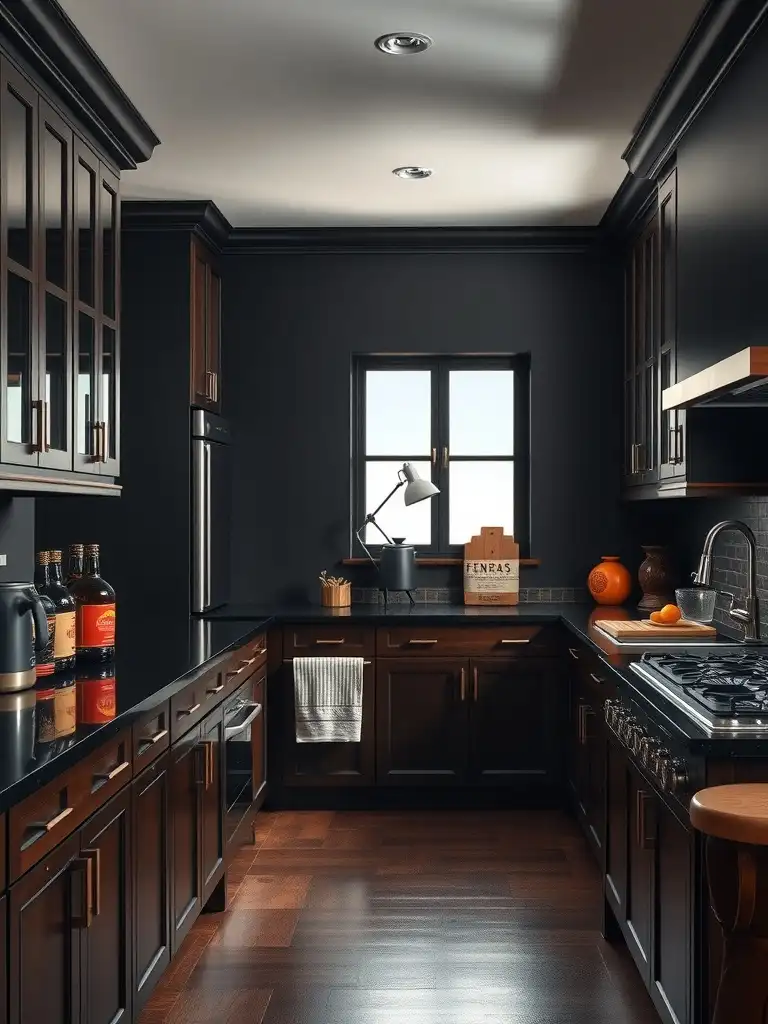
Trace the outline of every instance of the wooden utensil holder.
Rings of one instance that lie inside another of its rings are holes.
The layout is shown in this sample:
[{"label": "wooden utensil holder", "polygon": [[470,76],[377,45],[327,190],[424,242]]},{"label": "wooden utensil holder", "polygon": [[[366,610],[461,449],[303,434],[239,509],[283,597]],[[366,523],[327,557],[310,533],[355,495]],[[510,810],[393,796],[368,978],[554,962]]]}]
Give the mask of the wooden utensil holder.
[{"label": "wooden utensil holder", "polygon": [[321,587],[321,604],[325,607],[347,607],[351,605],[351,583],[347,583],[340,586],[325,586]]}]

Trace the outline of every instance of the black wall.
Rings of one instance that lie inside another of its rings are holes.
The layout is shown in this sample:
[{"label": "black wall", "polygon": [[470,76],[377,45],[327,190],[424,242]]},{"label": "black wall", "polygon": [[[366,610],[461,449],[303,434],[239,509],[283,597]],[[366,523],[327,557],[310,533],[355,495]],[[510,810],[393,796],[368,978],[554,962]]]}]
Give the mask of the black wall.
[{"label": "black wall", "polygon": [[35,499],[30,497],[0,497],[0,553],[5,559],[5,564],[0,566],[0,582],[32,582],[34,566]]},{"label": "black wall", "polygon": [[744,347],[768,344],[768,261],[765,254],[768,235],[768,176],[765,157],[768,152],[768,122],[765,98],[768,94],[768,21],[764,22],[683,138],[677,154],[678,180],[678,294],[679,374],[683,378]]},{"label": "black wall", "polygon": [[[237,457],[233,569],[233,601],[317,598],[317,574],[350,553],[350,375],[355,353],[531,353],[532,478],[531,555],[541,559],[541,568],[525,570],[523,587],[583,586],[588,571],[601,554],[613,552],[621,541],[621,514],[618,500],[621,422],[622,299],[619,261],[596,253],[447,253],[231,256],[226,260],[223,290],[223,397],[225,414],[234,424]],[[454,570],[420,570],[418,586],[440,586],[460,582]],[[374,582],[366,570],[345,573],[361,586]]]}]

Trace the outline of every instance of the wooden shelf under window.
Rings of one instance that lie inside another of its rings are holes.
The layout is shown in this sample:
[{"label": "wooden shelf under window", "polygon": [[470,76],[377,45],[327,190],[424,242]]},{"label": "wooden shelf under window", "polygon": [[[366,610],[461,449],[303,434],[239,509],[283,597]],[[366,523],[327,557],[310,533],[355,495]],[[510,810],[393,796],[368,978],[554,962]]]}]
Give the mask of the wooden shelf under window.
[{"label": "wooden shelf under window", "polygon": [[[454,566],[462,566],[464,561],[462,557],[449,558],[431,557],[416,557],[416,564],[427,567]],[[370,560],[366,557],[348,557],[341,560],[341,564],[346,565],[361,565],[370,564]],[[519,561],[520,565],[526,567],[537,567],[541,564],[539,559],[531,558],[521,558]]]}]

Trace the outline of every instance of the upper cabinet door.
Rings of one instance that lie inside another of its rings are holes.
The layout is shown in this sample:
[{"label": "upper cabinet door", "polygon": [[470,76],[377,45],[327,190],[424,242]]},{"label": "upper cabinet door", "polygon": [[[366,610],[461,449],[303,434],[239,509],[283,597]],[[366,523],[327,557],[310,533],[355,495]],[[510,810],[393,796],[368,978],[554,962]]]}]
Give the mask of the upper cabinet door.
[{"label": "upper cabinet door", "polygon": [[659,185],[658,197],[660,248],[660,349],[659,372],[659,401],[658,416],[660,421],[659,466],[661,479],[685,477],[685,412],[681,410],[662,411],[661,397],[664,390],[677,382],[677,171],[674,167]]},{"label": "upper cabinet door", "polygon": [[191,239],[190,294],[191,396],[191,404],[216,412],[220,411],[220,356],[221,280],[211,252],[197,237]]},{"label": "upper cabinet door", "polygon": [[119,471],[120,363],[119,302],[119,262],[120,212],[118,179],[101,164],[98,195],[99,211],[98,221],[100,237],[102,327],[99,354],[101,381],[99,401],[99,420],[100,472],[110,476],[117,476]]},{"label": "upper cabinet door", "polygon": [[71,471],[73,463],[72,374],[72,245],[72,163],[73,135],[67,124],[41,99],[39,119],[39,191],[40,196],[39,239],[40,267],[38,296],[39,338],[39,391],[42,403],[43,437],[39,465]]},{"label": "upper cabinet door", "polygon": [[96,272],[98,240],[97,225],[97,210],[99,175],[99,161],[88,147],[76,138],[74,145],[74,303],[75,438],[74,468],[83,472],[99,473],[100,442],[98,401],[99,395],[98,346],[100,330],[99,299],[101,284]]},{"label": "upper cabinet door", "polygon": [[0,446],[0,458],[3,462],[21,465],[37,465],[44,438],[44,411],[39,389],[38,344],[38,313],[36,297],[36,279],[38,256],[38,184],[37,139],[38,96],[28,82],[3,60],[0,75],[0,158],[2,171],[0,175],[0,279],[0,375],[2,380]]}]

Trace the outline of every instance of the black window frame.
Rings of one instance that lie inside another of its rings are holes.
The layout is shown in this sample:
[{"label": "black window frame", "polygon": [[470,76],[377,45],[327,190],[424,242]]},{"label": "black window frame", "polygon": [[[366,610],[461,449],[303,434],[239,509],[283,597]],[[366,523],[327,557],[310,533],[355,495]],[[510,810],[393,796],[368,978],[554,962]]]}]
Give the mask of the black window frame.
[{"label": "black window frame", "polygon": [[[367,456],[365,450],[366,398],[365,375],[368,370],[432,370],[431,417],[432,479],[440,489],[440,494],[430,501],[431,508],[432,544],[417,544],[418,554],[423,557],[452,558],[463,556],[463,545],[449,544],[450,461],[512,461],[515,466],[514,507],[515,538],[519,545],[521,558],[530,557],[530,355],[524,354],[505,356],[357,356],[353,358],[351,507],[353,522],[351,528],[350,549],[353,556],[365,555],[364,551],[354,533],[385,495],[370,496],[366,507],[365,485]],[[512,456],[451,456],[449,445],[449,371],[459,369],[501,369],[514,371],[514,452]],[[404,461],[423,461],[430,458],[430,453],[411,454],[393,456],[370,456],[371,460],[393,462],[392,487],[397,481],[397,471]],[[365,545],[375,557],[380,553],[381,543],[375,542]],[[448,447],[448,469],[443,466],[442,447]]]}]

